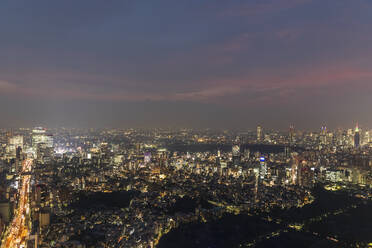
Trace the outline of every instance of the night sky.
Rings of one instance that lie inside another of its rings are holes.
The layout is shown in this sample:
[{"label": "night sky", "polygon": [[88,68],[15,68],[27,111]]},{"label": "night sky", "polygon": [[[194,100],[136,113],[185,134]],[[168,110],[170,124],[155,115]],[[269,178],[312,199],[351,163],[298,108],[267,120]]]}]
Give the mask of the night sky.
[{"label": "night sky", "polygon": [[283,129],[293,124],[299,129],[317,129],[324,124],[332,128],[354,126],[357,121],[363,126],[372,128],[372,0],[225,0],[217,1],[186,0],[182,1],[68,0],[59,1],[41,0],[2,0],[0,9],[0,127],[20,127],[36,125],[78,127],[201,127],[224,128],[254,128],[258,123],[265,127]]}]

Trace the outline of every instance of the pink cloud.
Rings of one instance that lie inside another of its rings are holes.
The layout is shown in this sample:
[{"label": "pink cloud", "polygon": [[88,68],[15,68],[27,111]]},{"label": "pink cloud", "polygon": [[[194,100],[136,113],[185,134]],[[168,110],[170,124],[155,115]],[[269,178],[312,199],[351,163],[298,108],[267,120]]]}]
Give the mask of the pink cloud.
[{"label": "pink cloud", "polygon": [[364,85],[363,81],[372,80],[372,72],[362,69],[345,66],[329,66],[327,67],[294,69],[297,73],[285,76],[272,72],[263,75],[261,74],[250,76],[245,78],[241,78],[217,80],[212,80],[203,82],[204,88],[200,90],[189,93],[176,94],[172,99],[177,100],[203,101],[218,102],[220,97],[229,97],[241,94],[249,93],[253,101],[267,101],[268,99],[275,100],[281,99],[285,100],[295,95],[298,89],[305,93],[307,88],[312,89],[334,86],[336,90],[339,85],[354,86],[360,84]]},{"label": "pink cloud", "polygon": [[7,81],[0,80],[0,93],[4,93],[11,92],[15,91],[17,88],[17,86],[13,84],[12,84]]},{"label": "pink cloud", "polygon": [[135,91],[130,91],[124,88],[108,91],[104,90],[104,85],[99,85],[94,88],[85,87],[81,88],[79,85],[69,84],[68,85],[62,84],[55,89],[55,85],[50,88],[47,83],[35,85],[19,85],[6,81],[0,81],[0,94],[16,94],[21,96],[34,98],[61,99],[76,99],[110,101],[130,101],[134,102],[147,101],[180,101],[203,102],[220,103],[222,98],[228,98],[233,102],[237,101],[235,97],[248,96],[243,100],[247,103],[267,102],[281,100],[285,101],[289,98],[295,96],[297,91],[306,92],[306,89],[314,89],[334,86],[336,90],[339,85],[354,87],[363,83],[372,80],[372,72],[359,66],[352,65],[347,63],[340,64],[322,65],[315,67],[307,67],[279,69],[273,69],[267,68],[261,71],[256,71],[253,75],[227,78],[212,78],[200,81],[199,84],[193,83],[191,88],[187,91],[176,90],[165,92],[154,93]]},{"label": "pink cloud", "polygon": [[209,99],[214,98],[222,97],[230,95],[234,95],[240,92],[241,89],[237,87],[226,85],[219,85],[219,86],[207,88],[201,90],[190,92],[181,93],[177,93],[173,95],[170,95],[170,99],[177,100],[193,100],[204,101]]}]

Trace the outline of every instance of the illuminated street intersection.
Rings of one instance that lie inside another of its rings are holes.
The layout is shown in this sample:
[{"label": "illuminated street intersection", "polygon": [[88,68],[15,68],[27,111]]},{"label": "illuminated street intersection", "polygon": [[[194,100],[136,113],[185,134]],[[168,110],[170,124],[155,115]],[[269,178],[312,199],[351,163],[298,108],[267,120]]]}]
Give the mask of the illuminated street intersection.
[{"label": "illuminated street intersection", "polygon": [[26,243],[30,232],[28,223],[30,211],[29,196],[30,191],[30,187],[31,175],[27,174],[31,171],[32,159],[27,159],[23,162],[22,171],[22,185],[19,192],[19,204],[15,214],[14,218],[9,227],[6,235],[2,243],[1,248],[17,248],[26,247]]}]

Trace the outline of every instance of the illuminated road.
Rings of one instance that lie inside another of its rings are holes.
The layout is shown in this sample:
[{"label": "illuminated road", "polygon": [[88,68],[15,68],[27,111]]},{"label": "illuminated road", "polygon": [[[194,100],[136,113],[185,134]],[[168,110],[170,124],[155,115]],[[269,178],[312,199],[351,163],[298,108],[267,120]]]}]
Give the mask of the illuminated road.
[{"label": "illuminated road", "polygon": [[[22,175],[22,186],[19,190],[20,197],[19,198],[19,204],[14,217],[8,229],[5,237],[2,242],[1,248],[19,248],[26,247],[26,239],[30,232],[28,224],[26,220],[26,216],[30,215],[29,195],[30,191],[30,187],[31,175]],[[22,173],[31,172],[32,159],[26,159],[23,163],[22,169]]]}]

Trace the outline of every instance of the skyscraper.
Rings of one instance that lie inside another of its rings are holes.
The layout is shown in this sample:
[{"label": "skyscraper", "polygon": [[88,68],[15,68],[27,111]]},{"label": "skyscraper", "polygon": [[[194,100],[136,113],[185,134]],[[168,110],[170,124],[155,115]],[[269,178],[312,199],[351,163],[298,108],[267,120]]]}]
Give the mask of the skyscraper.
[{"label": "skyscraper", "polygon": [[259,126],[257,126],[257,141],[260,142],[262,141],[262,128],[259,124]]},{"label": "skyscraper", "polygon": [[17,135],[9,138],[9,142],[7,148],[7,152],[9,157],[14,158],[16,157],[16,152],[19,147],[22,149],[23,149],[23,136],[19,135]]},{"label": "skyscraper", "polygon": [[357,124],[355,129],[354,140],[354,144],[355,148],[359,148],[360,144],[360,134],[358,124]]},{"label": "skyscraper", "polygon": [[327,128],[326,126],[322,126],[320,136],[320,144],[325,145],[327,142]]},{"label": "skyscraper", "polygon": [[289,139],[290,145],[293,145],[295,142],[294,138],[295,134],[295,132],[294,125],[290,125],[289,134]]},{"label": "skyscraper", "polygon": [[261,157],[260,160],[259,175],[261,180],[263,180],[265,178],[267,171],[267,165],[265,157]]},{"label": "skyscraper", "polygon": [[241,157],[240,150],[240,146],[238,145],[233,145],[232,148],[232,155],[233,165],[235,166],[240,165]]},{"label": "skyscraper", "polygon": [[46,161],[50,160],[53,154],[54,150],[54,146],[53,135],[49,134],[46,133],[46,129],[41,127],[37,127],[32,130],[32,147],[35,153],[38,160],[38,161],[43,163]]},{"label": "skyscraper", "polygon": [[46,131],[45,129],[40,127],[37,127],[32,130],[32,146],[36,149],[38,144],[43,143],[45,143],[45,139]]},{"label": "skyscraper", "polygon": [[38,144],[42,144],[42,143],[46,144],[47,147],[53,147],[53,137],[51,134],[47,134],[46,131],[46,129],[41,127],[37,127],[32,130],[32,146],[36,149]]},{"label": "skyscraper", "polygon": [[299,164],[298,159],[299,158],[295,157],[292,162],[291,173],[291,182],[294,186],[295,185],[298,183],[298,176]]},{"label": "skyscraper", "polygon": [[370,142],[370,131],[366,131],[364,137],[364,142],[362,143],[367,144]]},{"label": "skyscraper", "polygon": [[353,133],[353,129],[348,129],[347,132],[347,144],[348,146],[352,146],[354,145],[353,143],[354,137]]}]

